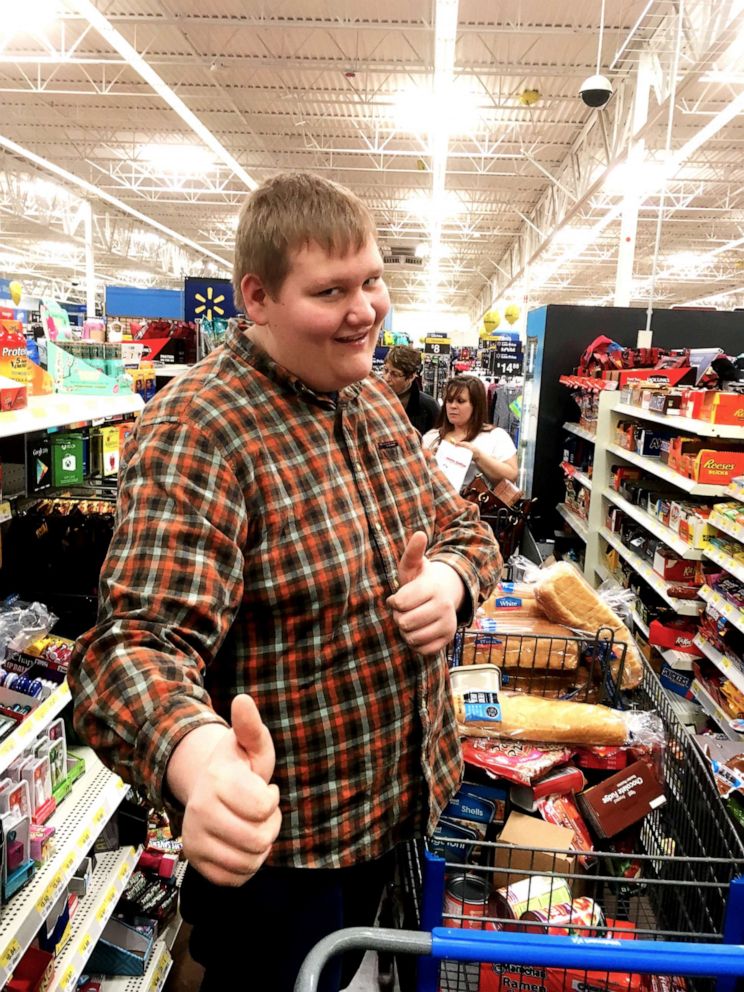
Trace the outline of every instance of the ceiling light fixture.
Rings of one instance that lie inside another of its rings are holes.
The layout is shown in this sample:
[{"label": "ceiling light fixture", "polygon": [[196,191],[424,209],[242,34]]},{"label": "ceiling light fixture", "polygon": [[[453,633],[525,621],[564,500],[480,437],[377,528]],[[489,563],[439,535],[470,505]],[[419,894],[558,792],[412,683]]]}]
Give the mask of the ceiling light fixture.
[{"label": "ceiling light fixture", "polygon": [[26,158],[35,164],[59,177],[65,181],[82,189],[89,195],[105,201],[119,210],[156,229],[166,236],[183,244],[200,254],[205,255],[215,260],[229,272],[232,267],[231,263],[183,235],[169,228],[150,217],[133,208],[123,201],[94,185],[5,137],[0,134],[0,145],[12,153]]},{"label": "ceiling light fixture", "polygon": [[99,33],[131,66],[199,137],[215,154],[219,160],[226,164],[244,183],[251,190],[257,188],[257,183],[199,119],[152,68],[147,62],[95,6],[91,0],[76,0],[76,5],[81,13]]}]

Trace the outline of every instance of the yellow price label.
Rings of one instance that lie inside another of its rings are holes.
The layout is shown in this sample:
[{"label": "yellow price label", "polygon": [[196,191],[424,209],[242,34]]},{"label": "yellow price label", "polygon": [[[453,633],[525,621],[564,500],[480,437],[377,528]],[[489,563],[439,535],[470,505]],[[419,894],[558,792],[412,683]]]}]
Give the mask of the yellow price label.
[{"label": "yellow price label", "polygon": [[94,815],[94,823],[99,824],[104,819],[105,815],[105,806],[100,806],[96,811]]},{"label": "yellow price label", "polygon": [[99,922],[102,922],[109,906],[113,900],[115,892],[113,885],[109,887],[99,908],[96,915]]},{"label": "yellow price label", "polygon": [[[118,872],[118,876],[120,880],[124,880],[131,870],[131,866],[128,862],[124,862],[120,867]],[[134,854],[134,849],[130,849],[130,856]]]},{"label": "yellow price label", "polygon": [[75,856],[71,851],[66,857],[61,866],[60,871],[63,874],[67,874],[74,867],[75,861]]},{"label": "yellow price label", "polygon": [[46,912],[57,893],[57,891],[61,884],[61,872],[57,871],[48,884],[41,896],[37,901],[35,906],[37,913],[41,914]]},{"label": "yellow price label", "polygon": [[16,742],[12,738],[13,734],[12,736],[6,739],[0,746],[0,755],[3,755],[7,753],[14,747]]},{"label": "yellow price label", "polygon": [[89,828],[86,828],[80,838],[78,839],[77,844],[78,848],[87,848],[89,845],[91,837],[91,832]]},{"label": "yellow price label", "polygon": [[0,966],[6,970],[12,967],[12,966],[20,956],[21,950],[19,942],[14,938],[6,947],[0,956]]},{"label": "yellow price label", "polygon": [[169,956],[167,949],[164,949],[158,962],[152,979],[149,986],[149,992],[157,992],[159,989],[166,973]]},{"label": "yellow price label", "polygon": [[60,984],[60,987],[64,989],[68,988],[75,980],[76,976],[75,968],[70,964],[63,974]]},{"label": "yellow price label", "polygon": [[85,955],[92,942],[90,935],[86,934],[79,943],[78,948],[78,955]]}]

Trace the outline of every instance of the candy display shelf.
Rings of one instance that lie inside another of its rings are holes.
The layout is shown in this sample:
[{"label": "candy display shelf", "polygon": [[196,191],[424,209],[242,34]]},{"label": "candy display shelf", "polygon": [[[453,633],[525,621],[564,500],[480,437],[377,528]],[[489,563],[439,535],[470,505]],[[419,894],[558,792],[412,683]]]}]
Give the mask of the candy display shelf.
[{"label": "candy display shelf", "polygon": [[0,412],[0,438],[9,437],[42,430],[106,420],[112,417],[137,413],[145,407],[142,397],[136,393],[122,393],[110,396],[101,396],[56,394],[47,396],[29,397],[28,406],[21,410]]},{"label": "candy display shelf", "polygon": [[736,730],[732,724],[731,718],[727,716],[721,708],[696,679],[692,683],[691,690],[695,698],[707,715],[711,717],[725,736],[729,739],[735,741],[744,741],[744,735]]},{"label": "candy display shelf", "polygon": [[586,428],[580,426],[579,424],[571,422],[567,422],[563,424],[563,429],[593,443],[596,438],[596,434]]},{"label": "candy display shelf", "polygon": [[744,582],[744,563],[736,560],[713,546],[710,546],[705,549],[705,555],[741,582]]},{"label": "candy display shelf", "polygon": [[651,422],[661,424],[671,429],[698,435],[702,437],[741,439],[742,435],[742,427],[733,425],[716,424],[692,418],[655,413],[643,408],[621,403],[614,408],[616,413]]},{"label": "candy display shelf", "polygon": [[705,638],[698,635],[693,642],[716,667],[719,671],[727,677],[740,692],[744,693],[744,666],[734,659],[727,657]]},{"label": "candy display shelf", "polygon": [[698,600],[685,600],[672,597],[668,592],[669,584],[653,570],[652,566],[624,545],[617,534],[611,532],[605,528],[601,528],[600,536],[616,549],[621,556],[634,568],[661,597],[681,615],[698,615],[702,606]]},{"label": "candy display shelf", "polygon": [[722,616],[728,620],[742,633],[744,633],[744,612],[726,599],[719,593],[714,590],[708,585],[704,585],[699,592],[700,597]]},{"label": "candy display shelf", "polygon": [[586,521],[582,520],[578,515],[571,510],[564,504],[560,504],[555,508],[559,514],[585,543],[588,538],[588,530]]},{"label": "candy display shelf", "polygon": [[673,550],[682,558],[688,560],[703,560],[704,554],[702,550],[694,548],[656,518],[646,511],[631,503],[612,489],[606,489],[602,492],[602,496],[614,504],[626,514],[657,537]]},{"label": "candy display shelf", "polygon": [[726,494],[726,487],[698,483],[697,481],[686,477],[671,469],[658,458],[644,456],[626,449],[614,443],[609,443],[607,447],[608,451],[628,462],[639,467],[648,473],[664,480],[672,484],[690,495],[694,495],[718,497]]},{"label": "candy display shelf", "polygon": [[590,490],[592,489],[592,479],[586,474],[567,462],[562,462],[561,467],[566,475],[580,483],[581,485]]},{"label": "candy display shelf", "polygon": [[710,515],[709,519],[709,523],[717,529],[734,539],[744,543],[744,525],[738,524],[730,520],[714,510]]}]

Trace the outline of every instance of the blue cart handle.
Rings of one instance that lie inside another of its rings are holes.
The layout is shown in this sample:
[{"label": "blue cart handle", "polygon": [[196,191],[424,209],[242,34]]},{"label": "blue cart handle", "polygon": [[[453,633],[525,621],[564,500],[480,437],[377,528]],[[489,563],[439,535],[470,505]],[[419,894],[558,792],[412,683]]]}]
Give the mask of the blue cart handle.
[{"label": "blue cart handle", "polygon": [[317,992],[319,978],[326,961],[335,954],[351,950],[373,950],[421,955],[439,959],[493,963],[559,967],[665,975],[725,977],[744,975],[744,945],[734,944],[607,939],[497,931],[478,931],[467,929],[437,927],[431,933],[379,928],[348,928],[329,935],[318,943],[307,956],[296,980],[295,992]]}]

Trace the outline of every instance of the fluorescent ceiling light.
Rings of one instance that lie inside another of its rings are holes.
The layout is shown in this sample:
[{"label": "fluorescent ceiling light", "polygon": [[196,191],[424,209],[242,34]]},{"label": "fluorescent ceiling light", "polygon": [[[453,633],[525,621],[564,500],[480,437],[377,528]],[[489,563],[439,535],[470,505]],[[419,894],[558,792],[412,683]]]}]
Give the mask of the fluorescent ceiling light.
[{"label": "fluorescent ceiling light", "polygon": [[700,76],[700,81],[704,83],[714,83],[738,85],[744,84],[744,72],[727,70],[712,70],[705,73]]},{"label": "fluorescent ceiling light", "polygon": [[97,8],[91,0],[76,0],[76,6],[98,32],[131,66],[202,140],[214,153],[217,158],[228,166],[245,184],[251,190],[256,188],[258,184],[254,180],[202,122],[152,68],[149,64]]},{"label": "fluorescent ceiling light", "polygon": [[562,246],[583,246],[588,245],[593,236],[593,230],[589,227],[564,227],[553,234],[552,243]]},{"label": "fluorescent ceiling light", "polygon": [[442,190],[437,197],[422,193],[413,195],[402,201],[401,206],[408,212],[429,222],[441,221],[464,212],[465,207],[461,199],[454,192]]},{"label": "fluorescent ceiling light", "polygon": [[394,120],[398,130],[424,138],[444,132],[448,136],[469,134],[476,130],[481,118],[481,110],[478,96],[472,92],[469,81],[464,79],[441,79],[440,91],[437,95],[430,89],[415,87],[404,91],[398,95],[394,110]]},{"label": "fluorescent ceiling light", "polygon": [[646,196],[662,188],[668,171],[667,163],[656,160],[642,160],[640,161],[624,161],[610,169],[603,185],[603,191],[612,194],[623,195],[629,192],[633,192],[640,196]]},{"label": "fluorescent ceiling light", "polygon": [[147,144],[137,149],[136,159],[151,166],[153,171],[170,175],[187,176],[201,176],[215,170],[216,166],[214,153],[202,146],[190,144],[162,144]]},{"label": "fluorescent ceiling light", "polygon": [[58,5],[57,0],[24,0],[23,3],[14,4],[11,12],[10,4],[7,6],[0,21],[0,45],[14,36],[22,34],[30,34],[37,35],[53,24],[58,16]]},{"label": "fluorescent ceiling light", "polygon": [[699,253],[691,251],[683,251],[669,254],[665,260],[667,269],[672,270],[682,270],[690,272],[696,272],[708,267],[710,265],[711,259]]}]

